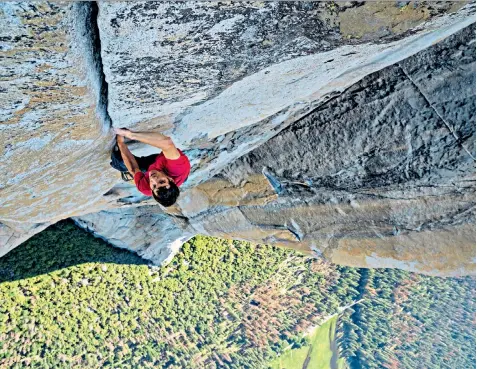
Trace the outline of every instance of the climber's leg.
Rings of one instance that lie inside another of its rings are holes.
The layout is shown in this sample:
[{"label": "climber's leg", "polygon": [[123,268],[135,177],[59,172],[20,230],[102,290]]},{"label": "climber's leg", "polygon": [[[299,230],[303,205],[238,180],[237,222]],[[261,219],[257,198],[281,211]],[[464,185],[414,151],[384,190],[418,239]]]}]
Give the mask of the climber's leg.
[{"label": "climber's leg", "polygon": [[127,182],[133,180],[133,177],[129,172],[123,161],[119,147],[115,144],[111,153],[111,160],[110,165],[115,169],[121,172],[121,178],[125,181]]},{"label": "climber's leg", "polygon": [[110,165],[115,169],[121,172],[128,171],[124,163],[122,158],[121,153],[117,145],[115,145],[112,150],[111,155],[111,160]]}]

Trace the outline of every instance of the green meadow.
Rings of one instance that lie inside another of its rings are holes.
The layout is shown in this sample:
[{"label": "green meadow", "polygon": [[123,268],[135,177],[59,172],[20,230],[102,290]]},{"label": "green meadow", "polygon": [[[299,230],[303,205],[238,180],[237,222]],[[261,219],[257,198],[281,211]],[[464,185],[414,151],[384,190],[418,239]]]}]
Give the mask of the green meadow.
[{"label": "green meadow", "polygon": [[[307,344],[299,348],[292,348],[286,351],[279,357],[273,361],[270,365],[272,369],[346,369],[345,360],[338,357],[337,349],[335,340],[336,336],[336,325],[338,316],[334,316],[312,331],[307,337]],[[334,347],[336,357],[333,357],[333,347]]]}]

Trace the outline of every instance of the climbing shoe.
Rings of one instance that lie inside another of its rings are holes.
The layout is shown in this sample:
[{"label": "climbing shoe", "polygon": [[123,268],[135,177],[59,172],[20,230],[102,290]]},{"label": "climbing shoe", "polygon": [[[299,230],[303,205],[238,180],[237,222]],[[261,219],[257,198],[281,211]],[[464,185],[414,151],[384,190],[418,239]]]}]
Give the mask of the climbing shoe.
[{"label": "climbing shoe", "polygon": [[126,172],[121,172],[121,176],[122,180],[128,182],[133,180],[135,178],[130,174],[132,173]]}]

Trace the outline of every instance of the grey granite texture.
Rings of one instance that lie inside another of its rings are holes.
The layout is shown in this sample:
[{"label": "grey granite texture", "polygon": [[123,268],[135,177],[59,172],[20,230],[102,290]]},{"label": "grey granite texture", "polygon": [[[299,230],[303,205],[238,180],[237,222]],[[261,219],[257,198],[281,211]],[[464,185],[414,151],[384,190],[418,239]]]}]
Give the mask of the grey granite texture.
[{"label": "grey granite texture", "polygon": [[[369,258],[380,259],[385,265],[435,274],[441,267],[431,267],[431,257],[419,262],[408,255],[428,255],[437,249],[454,251],[445,257],[440,252],[440,266],[450,272],[449,266],[460,260],[463,270],[473,274],[475,251],[475,26],[471,26],[429,49],[365,78],[274,137],[265,144],[231,164],[221,175],[235,183],[246,181],[247,176],[263,172],[280,195],[277,202],[259,207],[239,207],[251,223],[267,227],[287,227],[293,223],[301,242],[310,244],[331,260],[349,265],[369,266]],[[431,244],[425,241],[432,232],[435,236]],[[356,247],[362,247],[360,254],[356,253]],[[408,238],[413,241],[404,241],[399,238]],[[364,251],[372,244],[371,251]],[[321,214],[323,208],[330,209]]]},{"label": "grey granite texture", "polygon": [[265,144],[231,164],[223,174],[237,184],[249,173],[262,172],[265,167],[279,183],[281,187],[291,192],[306,189],[312,193],[326,189],[353,191],[405,184],[416,186],[435,186],[472,181],[475,173],[475,26],[471,26],[429,49],[381,71],[368,76],[271,139]]},{"label": "grey granite texture", "polygon": [[[473,22],[474,7],[463,3],[423,3],[416,7],[402,9],[395,3],[385,4],[379,9],[363,4],[339,8],[324,2],[277,2],[251,3],[179,2],[173,3],[140,2],[136,3],[100,3],[98,23],[101,37],[101,50],[105,76],[108,84],[108,111],[115,127],[131,127],[144,130],[159,129],[170,135],[181,149],[187,150],[194,165],[187,186],[194,186],[213,176],[234,160],[260,145],[331,97],[347,88],[368,74],[400,61],[424,49]],[[370,29],[365,38],[343,33],[343,26],[350,34],[357,21],[351,14],[355,12],[372,17],[379,10],[380,21],[396,26],[384,33]]]},{"label": "grey granite texture", "polygon": [[14,248],[27,240],[31,237],[40,232],[46,228],[51,224],[47,223],[33,224],[27,223],[0,223],[0,257],[4,255],[10,251]]}]

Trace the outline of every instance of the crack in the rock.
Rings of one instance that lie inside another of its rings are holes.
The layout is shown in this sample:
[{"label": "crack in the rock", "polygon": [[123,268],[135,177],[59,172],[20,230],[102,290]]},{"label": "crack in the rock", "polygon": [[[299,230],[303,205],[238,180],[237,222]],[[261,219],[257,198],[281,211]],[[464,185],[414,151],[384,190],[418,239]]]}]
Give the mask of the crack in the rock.
[{"label": "crack in the rock", "polygon": [[294,236],[298,242],[302,242],[303,239],[303,235],[301,235],[295,230],[291,227],[286,225],[280,224],[265,224],[253,222],[244,212],[240,206],[235,207],[239,210],[244,217],[249,223],[251,225],[257,227],[262,230],[283,231],[289,231],[290,233],[294,235]]},{"label": "crack in the rock", "polygon": [[106,123],[109,125],[108,129],[112,127],[112,120],[108,112],[108,84],[104,72],[102,59],[101,52],[101,40],[98,22],[99,7],[97,2],[90,2],[91,12],[91,21],[93,41],[93,56],[95,59],[100,79],[100,90],[99,103],[104,111]]},{"label": "crack in the rock", "polygon": [[108,112],[108,84],[104,73],[101,52],[101,40],[98,21],[99,8],[97,2],[85,2],[75,3],[77,15],[81,20],[80,37],[82,38],[86,48],[88,49],[86,56],[89,60],[92,83],[97,90],[98,95],[97,108],[97,113],[103,125],[103,132],[106,133],[112,126],[112,120]]},{"label": "crack in the rock", "polygon": [[401,63],[397,63],[397,64],[401,70],[425,100],[429,106],[437,115],[441,120],[449,131],[453,136],[459,146],[461,146],[464,151],[471,157],[474,162],[476,159],[472,154],[465,146],[461,141],[461,139],[452,128],[451,124],[449,124],[446,120],[437,110],[419,86],[412,78],[403,67]]},{"label": "crack in the rock", "polygon": [[409,197],[387,196],[383,194],[379,194],[367,192],[355,191],[349,191],[350,194],[356,195],[360,195],[369,197],[374,198],[388,199],[395,200],[415,200],[423,198],[442,197],[442,196],[460,194],[459,192],[455,191],[444,192],[436,195],[430,194],[417,195],[415,196]]}]

